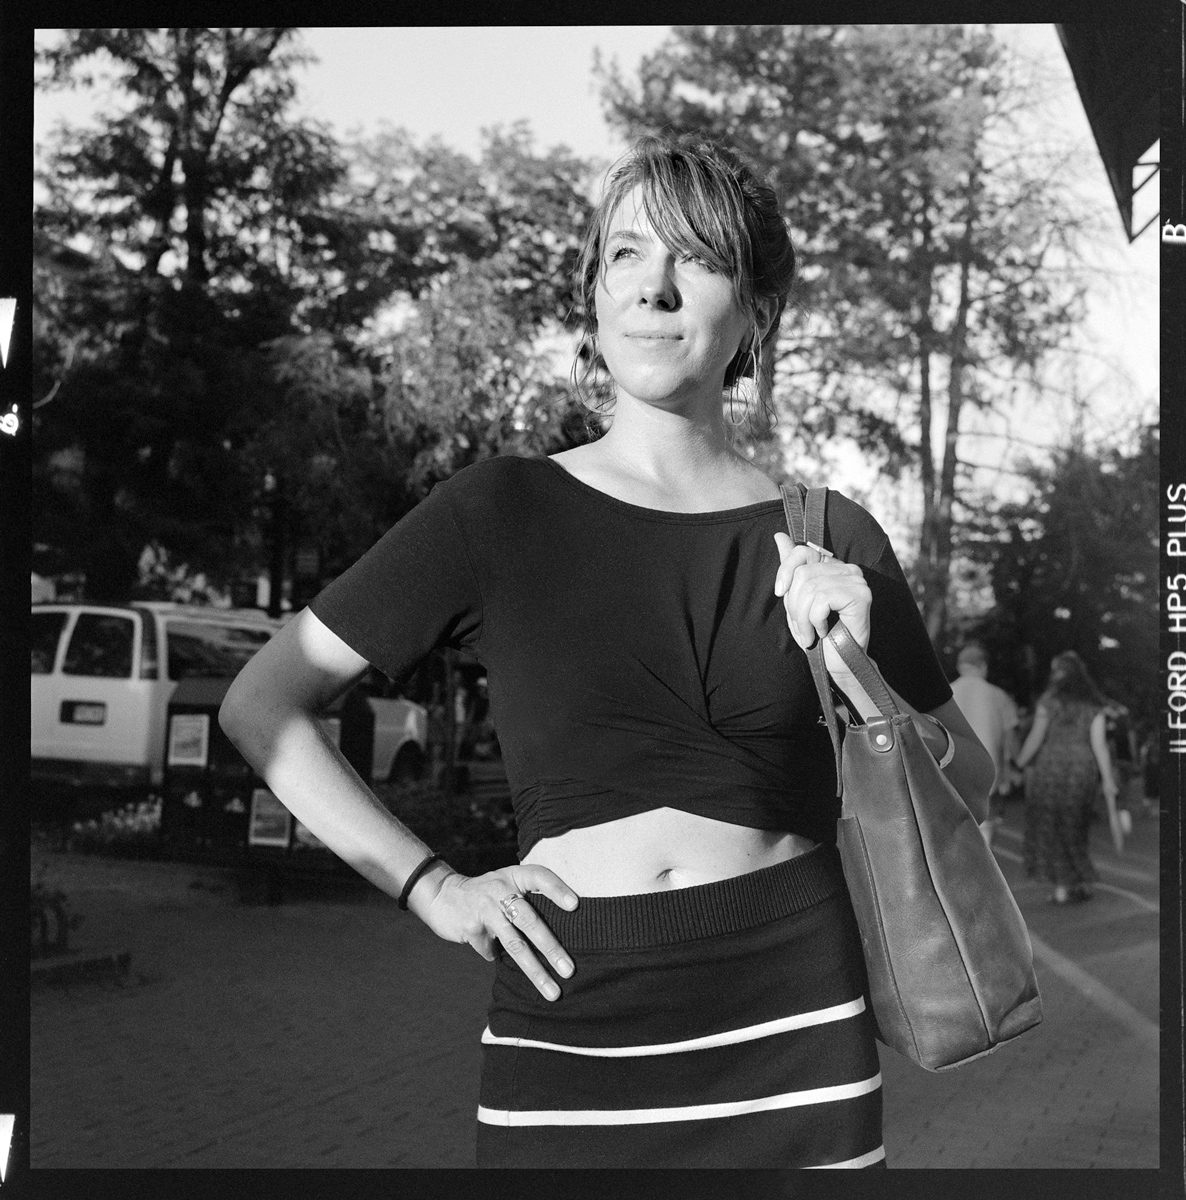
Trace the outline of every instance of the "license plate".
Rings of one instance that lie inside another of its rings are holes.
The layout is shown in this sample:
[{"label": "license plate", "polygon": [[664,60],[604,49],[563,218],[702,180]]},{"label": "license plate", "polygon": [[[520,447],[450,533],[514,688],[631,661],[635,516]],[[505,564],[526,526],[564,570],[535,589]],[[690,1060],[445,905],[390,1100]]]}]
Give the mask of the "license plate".
[{"label": "license plate", "polygon": [[67,701],[62,703],[60,718],[62,723],[89,725],[105,725],[106,713],[106,705],[102,703],[74,702]]}]

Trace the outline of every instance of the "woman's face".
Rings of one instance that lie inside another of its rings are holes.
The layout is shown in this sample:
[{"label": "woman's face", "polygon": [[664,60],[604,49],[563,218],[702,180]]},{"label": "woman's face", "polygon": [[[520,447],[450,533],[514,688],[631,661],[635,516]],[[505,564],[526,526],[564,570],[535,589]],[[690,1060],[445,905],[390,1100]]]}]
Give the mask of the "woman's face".
[{"label": "woman's face", "polygon": [[660,241],[643,211],[641,188],[637,186],[623,200],[610,219],[603,242],[603,261],[594,295],[600,351],[620,392],[647,403],[673,408],[701,398],[719,407],[725,371],[751,331],[750,319],[736,302],[731,280],[699,260],[674,251]]}]

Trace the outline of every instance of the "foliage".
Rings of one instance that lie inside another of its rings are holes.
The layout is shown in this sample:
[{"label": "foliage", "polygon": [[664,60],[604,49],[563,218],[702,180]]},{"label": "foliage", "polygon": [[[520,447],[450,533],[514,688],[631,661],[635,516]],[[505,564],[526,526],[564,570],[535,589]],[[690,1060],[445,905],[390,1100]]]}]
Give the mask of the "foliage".
[{"label": "foliage", "polygon": [[794,425],[792,447],[818,461],[817,441],[847,435],[890,474],[916,468],[921,482],[922,531],[917,570],[920,596],[933,637],[944,627],[959,465],[958,442],[969,411],[999,405],[1018,376],[1035,368],[1045,350],[1063,341],[1080,308],[1078,289],[1053,269],[1071,252],[1076,223],[1067,219],[1055,163],[1026,161],[1013,125],[1019,90],[1012,65],[990,30],[958,25],[860,26],[679,26],[669,41],[642,62],[636,84],[611,65],[598,67],[610,123],[628,135],[663,131],[700,134],[726,140],[758,164],[781,191],[803,261],[797,308],[807,323],[785,319],[776,369],[776,402]]},{"label": "foliage", "polygon": [[539,454],[568,444],[581,419],[553,365],[534,350],[498,297],[502,282],[489,263],[463,264],[425,294],[393,350],[386,378],[385,411],[393,437],[412,450],[411,481],[421,489],[480,459],[503,453]]},{"label": "foliage", "polygon": [[1128,447],[1111,446],[1095,452],[1076,444],[1061,451],[1051,466],[1031,468],[1031,497],[981,518],[969,531],[967,552],[989,568],[996,608],[967,633],[985,642],[1002,676],[1001,683],[1021,699],[1034,699],[1044,686],[1052,656],[1068,648],[1079,653],[1105,694],[1127,706],[1140,722],[1154,723],[1159,709],[1155,664],[1158,644],[1158,436],[1156,428],[1143,428]]},{"label": "foliage", "polygon": [[543,454],[570,445],[579,437],[583,417],[560,380],[568,339],[562,328],[572,309],[571,277],[588,208],[583,189],[588,168],[561,148],[538,155],[527,127],[521,123],[508,130],[490,129],[478,161],[450,151],[436,139],[416,148],[402,131],[386,130],[360,151],[374,184],[370,201],[423,235],[413,248],[414,298],[394,336],[377,335],[371,343],[382,362],[383,408],[390,436],[410,457],[410,487],[418,497],[434,482],[479,459],[501,453]]},{"label": "foliage", "polygon": [[59,42],[41,55],[45,87],[79,85],[103,65],[122,96],[97,128],[61,130],[47,148],[35,234],[37,315],[34,378],[37,391],[34,538],[84,570],[91,596],[126,596],[147,543],[224,577],[240,567],[228,553],[238,513],[250,504],[251,481],[239,467],[226,429],[234,421],[257,422],[278,399],[256,347],[288,332],[318,306],[311,278],[335,245],[326,232],[327,193],[343,169],[334,149],[316,128],[286,118],[296,57],[283,49],[294,31],[281,29],[65,30]]},{"label": "foliage", "polygon": [[[288,125],[289,137],[275,136],[295,93],[290,71],[300,58],[286,49],[296,31],[280,27],[251,29],[178,28],[166,29],[66,29],[58,42],[38,55],[44,87],[69,87],[90,82],[105,68],[125,103],[122,111],[110,113],[97,131],[68,133],[50,152],[42,182],[51,196],[44,208],[47,223],[65,237],[80,232],[109,244],[129,265],[145,274],[169,274],[168,257],[189,280],[204,283],[245,222],[225,219],[227,206],[251,198],[254,213],[265,220],[276,196],[291,200],[303,155],[294,151],[292,133],[312,141],[310,128]],[[297,183],[297,196],[308,191]]]},{"label": "foliage", "polygon": [[[226,553],[235,519],[244,502],[243,486],[225,441],[225,427],[241,410],[243,397],[265,393],[268,381],[252,348],[214,306],[203,288],[142,278],[112,267],[110,257],[78,270],[63,290],[65,303],[53,312],[54,295],[42,300],[43,321],[83,348],[72,353],[68,378],[51,403],[35,413],[36,447],[33,476],[34,540],[55,547],[62,558],[85,571],[91,596],[121,597],[129,592],[144,545],[157,542],[181,558],[205,560],[219,576],[235,566]],[[51,332],[38,340],[36,354],[49,377],[62,347]],[[53,274],[53,251],[48,249],[40,268]]]},{"label": "foliage", "polygon": [[260,346],[261,360],[280,399],[263,421],[234,421],[228,430],[242,471],[256,483],[251,507],[242,514],[236,530],[243,556],[265,556],[267,539],[280,537],[286,547],[312,546],[334,573],[359,556],[411,503],[402,484],[408,457],[387,437],[378,400],[379,386],[371,370],[348,343],[322,333],[274,338]]},{"label": "foliage", "polygon": [[561,147],[538,153],[528,126],[521,121],[508,128],[487,129],[478,160],[450,149],[436,137],[419,146],[406,131],[385,124],[376,135],[349,145],[352,186],[359,207],[376,231],[374,248],[399,258],[408,294],[416,300],[431,281],[447,274],[460,263],[490,263],[489,278],[499,281],[499,293],[517,327],[527,329],[566,319],[572,304],[571,277],[589,204],[585,195],[589,166]]},{"label": "foliage", "polygon": [[[585,165],[562,148],[538,153],[526,125],[491,131],[478,161],[389,128],[367,142],[337,145],[320,125],[293,116],[294,67],[302,61],[294,29],[68,29],[39,58],[42,87],[86,86],[106,77],[116,97],[96,127],[59,129],[45,149],[36,227],[34,538],[42,571],[82,570],[91,597],[160,592],[179,571],[203,572],[215,590],[270,563],[274,581],[292,572],[294,551],[315,548],[326,575],[342,569],[442,477],[475,458],[501,451],[539,452],[572,444],[580,423],[556,379],[554,343],[571,306],[569,279],[585,211]],[[142,573],[145,552],[168,569]]]}]

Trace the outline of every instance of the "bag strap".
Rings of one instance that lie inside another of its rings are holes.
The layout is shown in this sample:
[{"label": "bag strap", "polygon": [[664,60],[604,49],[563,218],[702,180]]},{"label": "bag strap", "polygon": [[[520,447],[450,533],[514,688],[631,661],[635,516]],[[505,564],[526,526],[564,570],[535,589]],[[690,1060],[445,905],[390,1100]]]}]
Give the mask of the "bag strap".
[{"label": "bag strap", "polygon": [[[828,640],[886,720],[901,713],[877,667],[853,638],[842,621],[832,613],[829,624]],[[785,485],[780,487],[787,524],[792,540],[797,544],[813,543],[819,547],[823,547],[826,516],[827,488],[806,489],[806,509],[798,485],[789,488]],[[836,709],[831,680],[825,663],[822,640],[818,638],[806,652],[836,761],[837,795],[842,793],[840,721]]]}]

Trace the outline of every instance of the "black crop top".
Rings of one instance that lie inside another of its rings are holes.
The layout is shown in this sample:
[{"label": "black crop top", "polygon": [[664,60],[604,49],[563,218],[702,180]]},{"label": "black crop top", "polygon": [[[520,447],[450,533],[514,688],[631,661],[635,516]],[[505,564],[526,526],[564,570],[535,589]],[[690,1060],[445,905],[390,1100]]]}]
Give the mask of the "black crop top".
[{"label": "black crop top", "polygon": [[[328,627],[392,679],[401,679],[435,646],[469,647],[487,668],[490,701],[513,799],[521,857],[540,839],[664,806],[744,826],[797,833],[817,841],[834,841],[837,812],[832,754],[805,656],[789,635],[782,601],[772,593],[779,557],[772,534],[786,528],[780,500],[691,515],[651,510],[618,500],[585,484],[547,458],[502,457],[471,465],[440,485],[316,598],[309,607]],[[888,538],[867,511],[837,492],[829,493],[825,545],[844,560],[860,563],[873,594],[870,651],[891,686],[919,710],[932,710],[952,696]]]}]

